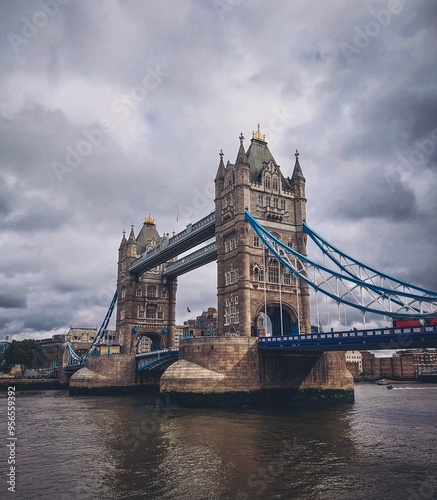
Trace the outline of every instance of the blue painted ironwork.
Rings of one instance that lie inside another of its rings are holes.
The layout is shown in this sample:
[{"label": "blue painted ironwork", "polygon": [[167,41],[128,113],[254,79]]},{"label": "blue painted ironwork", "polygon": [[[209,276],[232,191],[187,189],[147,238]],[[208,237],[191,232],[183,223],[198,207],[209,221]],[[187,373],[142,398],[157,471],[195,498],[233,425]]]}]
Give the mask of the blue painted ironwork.
[{"label": "blue painted ironwork", "polygon": [[[117,290],[114,295],[108,310],[100,328],[98,332],[90,346],[84,355],[81,356],[76,353],[69,342],[66,343],[66,348],[68,352],[69,356],[69,363],[65,366],[65,371],[74,371],[85,365],[85,358],[90,355],[98,354],[96,350],[97,345],[104,336],[115,306],[117,298]],[[72,368],[77,367],[74,369]]]},{"label": "blue painted ironwork", "polygon": [[83,357],[84,358],[92,353],[96,348],[96,346],[104,336],[115,306],[117,299],[117,290],[116,290],[108,310],[100,328],[90,347],[88,349]]},{"label": "blue painted ironwork", "polygon": [[425,347],[437,347],[437,325],[425,325],[427,326],[408,327],[396,328],[398,327],[386,328],[351,330],[313,334],[304,334],[292,335],[286,334],[282,336],[262,337],[258,338],[258,349],[263,350],[303,350],[320,351],[333,350],[337,351],[360,350],[399,349]]},{"label": "blue painted ironwork", "polygon": [[297,252],[278,239],[265,228],[246,210],[246,219],[272,254],[288,269],[296,276],[315,289],[334,299],[338,303],[343,303],[365,312],[371,312],[395,318],[404,318],[408,317],[421,318],[431,318],[437,316],[437,292],[417,293],[413,293],[414,289],[421,292],[420,288],[412,285],[403,288],[399,287],[387,288],[369,282],[349,273],[343,274],[328,268]]},{"label": "blue painted ironwork", "polygon": [[138,354],[136,355],[137,363],[137,371],[140,371],[162,362],[171,358],[177,358],[179,354],[179,348],[170,348],[167,349]]},{"label": "blue painted ironwork", "polygon": [[[326,256],[343,272],[353,277],[361,279],[362,281],[374,286],[376,290],[380,290],[381,294],[394,292],[398,293],[402,290],[417,295],[418,292],[423,297],[428,297],[433,301],[437,301],[437,293],[427,289],[413,285],[392,276],[388,275],[357,260],[341,251],[309,227],[305,220],[303,223],[303,229]],[[394,299],[395,304],[402,305],[402,303],[398,302]],[[416,312],[421,313],[417,309]]]},{"label": "blue painted ironwork", "polygon": [[217,259],[217,243],[214,242],[196,251],[173,262],[168,263],[164,266],[163,277],[170,276],[179,276],[204,265]]},{"label": "blue painted ironwork", "polygon": [[215,233],[215,211],[193,224],[188,224],[186,229],[166,240],[155,248],[145,252],[139,257],[133,261],[129,269],[130,274],[140,274],[152,269],[157,266],[166,262],[180,254],[214,237]]}]

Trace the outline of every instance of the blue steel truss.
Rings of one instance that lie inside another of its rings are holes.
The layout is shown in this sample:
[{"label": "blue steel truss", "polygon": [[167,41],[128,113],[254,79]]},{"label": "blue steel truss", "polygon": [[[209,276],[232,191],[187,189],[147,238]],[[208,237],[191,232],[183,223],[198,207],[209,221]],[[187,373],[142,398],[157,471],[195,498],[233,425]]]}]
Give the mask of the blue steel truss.
[{"label": "blue steel truss", "polygon": [[177,358],[179,354],[179,348],[170,348],[162,350],[154,351],[146,353],[138,354],[136,355],[137,363],[137,371],[141,371],[148,368],[150,369],[153,365],[161,364],[162,362],[170,359],[171,358]]},{"label": "blue steel truss", "polygon": [[[276,258],[285,267],[298,278],[302,280],[316,290],[332,298],[338,303],[345,304],[365,312],[370,312],[394,318],[431,318],[437,316],[437,293],[406,283],[379,272],[350,258],[347,264],[340,261],[334,254],[330,255],[331,260],[339,267],[339,271],[330,269],[295,251],[273,235],[265,228],[246,210],[246,219],[250,224],[268,249]],[[346,255],[338,250],[342,259],[346,259]]]},{"label": "blue steel truss", "polygon": [[84,358],[89,355],[95,350],[97,345],[104,336],[115,306],[117,299],[117,290],[116,290],[108,310],[100,328],[91,345],[88,349],[84,356]]},{"label": "blue steel truss", "polygon": [[362,263],[346,254],[327,241],[312,229],[303,220],[303,227],[305,231],[327,257],[342,271],[353,277],[358,278],[382,291],[388,292],[399,291],[403,288],[407,292],[415,295],[420,292],[424,297],[428,297],[433,301],[437,300],[437,293],[411,284],[386,274]]},{"label": "blue steel truss", "polygon": [[86,357],[93,354],[93,353],[100,341],[104,336],[115,306],[117,299],[117,292],[116,290],[108,310],[100,328],[98,332],[90,346],[84,355],[82,357],[75,352],[70,343],[66,343],[66,348],[68,352],[69,356],[69,362],[67,367],[79,366],[84,366]]}]

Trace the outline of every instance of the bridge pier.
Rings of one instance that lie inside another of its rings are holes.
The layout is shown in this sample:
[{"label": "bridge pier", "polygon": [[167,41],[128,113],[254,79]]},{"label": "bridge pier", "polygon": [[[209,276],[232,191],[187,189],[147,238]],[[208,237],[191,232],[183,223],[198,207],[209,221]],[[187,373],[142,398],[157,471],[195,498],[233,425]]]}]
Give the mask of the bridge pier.
[{"label": "bridge pier", "polygon": [[160,390],[176,403],[187,405],[229,405],[238,406],[243,404],[260,403],[265,404],[278,402],[284,406],[291,405],[299,401],[353,401],[353,376],[347,371],[344,353],[338,352],[330,352],[294,355],[274,354],[259,352],[257,344],[258,339],[251,337],[216,337],[188,339],[180,341],[179,361],[173,364],[165,371],[160,380]]},{"label": "bridge pier", "polygon": [[85,367],[74,373],[70,379],[69,384],[69,390],[70,394],[92,393],[103,393],[126,392],[135,387],[136,362],[135,355],[129,355],[114,354],[106,355],[90,356],[86,358]]}]

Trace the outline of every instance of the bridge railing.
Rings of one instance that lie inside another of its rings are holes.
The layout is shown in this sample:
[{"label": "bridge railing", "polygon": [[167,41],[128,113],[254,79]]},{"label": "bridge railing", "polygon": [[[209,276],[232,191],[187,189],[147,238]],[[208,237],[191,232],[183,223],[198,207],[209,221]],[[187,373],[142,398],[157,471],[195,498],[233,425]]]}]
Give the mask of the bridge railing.
[{"label": "bridge railing", "polygon": [[171,348],[153,351],[148,352],[144,353],[140,353],[136,354],[136,359],[148,358],[158,356],[165,354],[178,354],[179,350],[179,348],[175,347]]},{"label": "bridge railing", "polygon": [[[361,341],[364,346],[366,340],[371,340],[383,343],[386,340],[391,340],[396,339],[406,344],[408,343],[408,336],[417,336],[417,334],[433,334],[437,333],[437,325],[422,325],[424,326],[404,327],[396,327],[356,330],[350,330],[334,332],[330,332],[294,334],[285,334],[281,336],[259,337],[258,344],[260,348],[266,348],[276,345],[289,345],[294,343],[300,345],[315,346],[336,341],[340,344],[342,339],[350,341],[354,340]],[[391,347],[384,346],[386,349]]]},{"label": "bridge railing", "polygon": [[168,349],[148,352],[148,353],[136,354],[137,364],[137,371],[140,371],[145,368],[157,362],[168,358],[177,356],[179,352],[179,348],[170,348]]}]

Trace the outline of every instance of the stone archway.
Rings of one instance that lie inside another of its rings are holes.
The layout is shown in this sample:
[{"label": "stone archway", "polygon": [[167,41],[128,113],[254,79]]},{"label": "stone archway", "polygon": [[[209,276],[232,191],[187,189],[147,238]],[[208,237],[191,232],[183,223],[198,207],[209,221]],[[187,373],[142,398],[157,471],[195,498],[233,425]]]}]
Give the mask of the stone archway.
[{"label": "stone archway", "polygon": [[[264,313],[265,315],[264,304],[259,309],[252,327],[252,332],[258,333],[259,329],[257,324],[261,323],[266,335],[278,336],[282,333],[285,335],[294,335],[299,333],[297,314],[291,306],[287,304],[282,304],[282,315],[281,312],[281,304],[274,302],[267,302],[267,321],[264,320]],[[282,328],[281,325],[281,319],[282,321]]]},{"label": "stone archway", "polygon": [[139,352],[139,350],[141,339],[145,337],[150,339],[150,351],[155,351],[160,350],[165,348],[165,341],[162,335],[158,333],[154,332],[141,332],[136,335],[134,340],[135,352],[137,355]]}]

